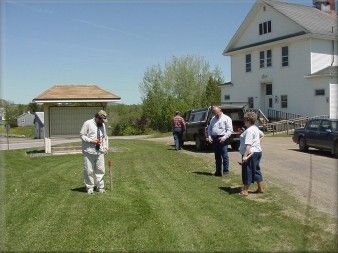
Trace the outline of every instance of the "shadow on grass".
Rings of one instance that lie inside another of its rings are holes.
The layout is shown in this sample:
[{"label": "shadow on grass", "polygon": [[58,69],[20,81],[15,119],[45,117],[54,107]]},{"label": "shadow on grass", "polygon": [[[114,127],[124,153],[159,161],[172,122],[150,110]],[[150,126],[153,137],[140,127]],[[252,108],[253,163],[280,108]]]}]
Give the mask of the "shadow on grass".
[{"label": "shadow on grass", "polygon": [[213,151],[211,147],[209,147],[204,150],[199,151],[199,150],[196,149],[196,145],[190,144],[184,144],[182,148],[184,150],[197,153],[213,153]]},{"label": "shadow on grass", "polygon": [[197,171],[193,171],[195,172],[191,172],[198,175],[210,176],[214,176],[214,174],[210,172]]},{"label": "shadow on grass", "polygon": [[240,193],[242,188],[241,186],[236,186],[238,187],[219,187],[219,189],[228,193],[229,194],[236,194]]},{"label": "shadow on grass", "polygon": [[305,152],[301,151],[298,149],[288,149],[288,150],[297,152],[310,154],[318,156],[322,156],[334,159],[334,157],[331,153],[330,151],[319,150],[315,149],[309,149],[309,150]]},{"label": "shadow on grass", "polygon": [[71,191],[81,192],[86,193],[87,192],[86,187],[83,186],[81,187],[71,189]]},{"label": "shadow on grass", "polygon": [[[181,148],[184,150],[197,153],[212,153],[214,152],[212,146],[213,145],[211,145],[207,147],[203,150],[200,151],[195,148],[197,147],[193,144],[183,144],[185,145]],[[233,150],[233,149],[229,147],[228,150],[228,152],[238,152],[238,150]]]}]

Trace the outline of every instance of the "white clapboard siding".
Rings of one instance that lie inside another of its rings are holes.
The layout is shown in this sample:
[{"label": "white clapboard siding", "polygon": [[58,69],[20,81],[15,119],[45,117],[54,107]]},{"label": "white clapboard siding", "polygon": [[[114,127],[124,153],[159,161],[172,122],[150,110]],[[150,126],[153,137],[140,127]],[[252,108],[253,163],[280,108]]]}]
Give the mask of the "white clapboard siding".
[{"label": "white clapboard siding", "polygon": [[338,84],[330,84],[330,118],[338,119]]}]

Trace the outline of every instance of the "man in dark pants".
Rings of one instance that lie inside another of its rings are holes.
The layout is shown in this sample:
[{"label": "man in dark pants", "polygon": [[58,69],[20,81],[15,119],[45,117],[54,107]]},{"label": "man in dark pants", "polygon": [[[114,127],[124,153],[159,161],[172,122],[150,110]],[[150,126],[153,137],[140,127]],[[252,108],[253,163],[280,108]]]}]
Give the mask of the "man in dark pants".
[{"label": "man in dark pants", "polygon": [[184,119],[180,116],[180,112],[176,111],[175,116],[172,121],[172,127],[175,144],[175,148],[176,150],[180,150],[183,144],[183,133],[185,130],[185,123]]},{"label": "man in dark pants", "polygon": [[216,167],[215,176],[222,176],[222,163],[223,165],[223,176],[227,176],[229,173],[229,161],[227,149],[228,145],[226,141],[231,135],[233,131],[232,122],[231,118],[223,113],[220,107],[214,106],[212,110],[215,116],[212,118],[208,127],[208,141],[213,144],[214,151],[215,155],[215,159]]}]

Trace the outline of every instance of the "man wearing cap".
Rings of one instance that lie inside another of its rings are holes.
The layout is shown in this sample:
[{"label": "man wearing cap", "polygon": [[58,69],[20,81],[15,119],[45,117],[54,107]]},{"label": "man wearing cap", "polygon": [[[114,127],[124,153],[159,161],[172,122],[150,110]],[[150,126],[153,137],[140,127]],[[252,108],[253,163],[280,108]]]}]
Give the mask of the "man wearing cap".
[{"label": "man wearing cap", "polygon": [[107,122],[107,113],[101,109],[98,113],[96,113],[94,118],[89,120],[85,121],[82,127],[80,132],[80,136],[82,140],[82,150],[84,157],[84,181],[86,188],[88,194],[94,194],[94,186],[96,183],[96,188],[98,192],[103,193],[105,192],[104,187],[104,182],[103,177],[105,173],[105,169],[104,154],[106,154],[108,150],[108,138],[104,122]]}]

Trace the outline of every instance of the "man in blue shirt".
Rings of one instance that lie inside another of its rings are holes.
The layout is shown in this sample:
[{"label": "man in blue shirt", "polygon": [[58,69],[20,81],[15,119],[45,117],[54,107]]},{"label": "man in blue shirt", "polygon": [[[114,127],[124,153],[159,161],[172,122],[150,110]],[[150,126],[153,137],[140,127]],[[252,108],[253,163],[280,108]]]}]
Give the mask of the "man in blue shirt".
[{"label": "man in blue shirt", "polygon": [[214,151],[216,164],[216,169],[215,176],[222,176],[222,163],[223,165],[223,175],[226,176],[229,174],[229,161],[227,147],[228,145],[226,140],[230,137],[233,131],[232,121],[230,117],[224,114],[219,106],[214,106],[212,110],[215,116],[212,118],[208,127],[208,141],[213,144]]}]

